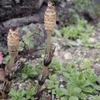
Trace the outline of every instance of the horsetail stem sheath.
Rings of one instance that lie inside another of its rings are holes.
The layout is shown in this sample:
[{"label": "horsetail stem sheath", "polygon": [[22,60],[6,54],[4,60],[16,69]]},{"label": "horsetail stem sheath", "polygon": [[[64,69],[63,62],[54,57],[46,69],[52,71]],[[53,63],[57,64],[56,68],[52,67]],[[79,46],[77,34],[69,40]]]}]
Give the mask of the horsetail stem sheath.
[{"label": "horsetail stem sheath", "polygon": [[10,29],[9,30],[7,38],[8,51],[10,56],[10,59],[6,65],[5,70],[5,80],[3,85],[3,89],[1,90],[0,91],[0,99],[8,98],[7,97],[7,96],[11,88],[11,85],[14,72],[12,72],[12,69],[14,66],[15,57],[17,56],[19,47],[19,41],[18,28],[16,27],[14,27]]},{"label": "horsetail stem sheath", "polygon": [[37,91],[38,89],[39,91],[44,83],[46,75],[47,77],[48,71],[48,67],[51,62],[52,58],[51,49],[50,43],[51,45],[51,37],[54,30],[55,25],[56,21],[56,14],[55,7],[54,7],[52,2],[50,0],[48,3],[48,6],[45,12],[44,17],[44,25],[47,35],[47,44],[45,54],[44,62],[44,66],[42,70],[42,72],[39,78],[39,83]]}]

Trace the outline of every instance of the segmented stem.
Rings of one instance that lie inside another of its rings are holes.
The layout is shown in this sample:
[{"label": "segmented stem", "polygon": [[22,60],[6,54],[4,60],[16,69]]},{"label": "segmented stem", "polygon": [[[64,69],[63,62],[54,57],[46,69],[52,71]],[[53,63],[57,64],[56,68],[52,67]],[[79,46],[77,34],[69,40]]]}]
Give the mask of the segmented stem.
[{"label": "segmented stem", "polygon": [[47,32],[47,43],[46,50],[46,54],[49,54],[50,52],[51,42],[51,38],[52,32]]},{"label": "segmented stem", "polygon": [[10,60],[9,60],[7,69],[10,71],[14,65],[15,57],[16,56],[11,56]]},{"label": "segmented stem", "polygon": [[52,33],[54,30],[54,28],[56,20],[56,14],[55,7],[54,7],[52,2],[50,0],[48,3],[48,6],[45,12],[44,17],[44,24],[47,35],[47,43],[45,55],[44,61],[44,65],[41,73],[39,79],[38,84],[39,84],[37,88],[38,92],[40,90],[45,81],[45,79],[48,73],[48,67],[50,64],[52,59],[51,48],[51,39]]}]

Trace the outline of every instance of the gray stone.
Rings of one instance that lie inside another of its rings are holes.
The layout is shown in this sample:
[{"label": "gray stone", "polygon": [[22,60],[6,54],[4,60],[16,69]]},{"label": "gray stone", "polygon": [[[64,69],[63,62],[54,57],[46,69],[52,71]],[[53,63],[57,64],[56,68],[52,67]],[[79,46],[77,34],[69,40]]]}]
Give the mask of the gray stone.
[{"label": "gray stone", "polygon": [[78,46],[82,44],[82,41],[79,39],[76,40]]},{"label": "gray stone", "polygon": [[99,65],[94,67],[94,71],[96,75],[100,76],[100,65],[98,64]]},{"label": "gray stone", "polygon": [[65,61],[66,60],[68,60],[72,59],[72,54],[69,52],[67,52],[64,56]]},{"label": "gray stone", "polygon": [[89,43],[96,43],[97,41],[95,38],[91,37],[89,39]]},{"label": "gray stone", "polygon": [[13,18],[22,16],[26,16],[27,14],[27,16],[32,14],[34,12],[38,10],[41,6],[44,0],[0,0],[0,22],[3,21]]}]

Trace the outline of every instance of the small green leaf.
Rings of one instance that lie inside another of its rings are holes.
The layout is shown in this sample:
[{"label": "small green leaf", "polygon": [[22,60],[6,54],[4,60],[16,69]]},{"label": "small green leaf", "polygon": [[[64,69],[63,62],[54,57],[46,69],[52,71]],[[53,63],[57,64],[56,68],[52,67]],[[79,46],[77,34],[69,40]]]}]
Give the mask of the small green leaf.
[{"label": "small green leaf", "polygon": [[57,42],[57,37],[52,37],[51,40],[52,43]]},{"label": "small green leaf", "polygon": [[91,84],[89,80],[88,80],[84,82],[82,86],[82,88],[83,88],[90,85]]},{"label": "small green leaf", "polygon": [[66,97],[61,97],[61,100],[68,100],[68,98]]},{"label": "small green leaf", "polygon": [[27,27],[23,27],[23,29],[26,33],[31,34],[33,33],[31,32],[30,31]]},{"label": "small green leaf", "polygon": [[32,97],[30,95],[26,95],[26,98],[29,99]]},{"label": "small green leaf", "polygon": [[88,94],[81,92],[82,93],[78,94],[78,97],[83,100],[87,100],[86,99],[88,96]]},{"label": "small green leaf", "polygon": [[[1,47],[1,51],[5,54],[7,54],[8,50],[5,48]],[[0,46],[1,46],[1,45],[0,44]]]},{"label": "small green leaf", "polygon": [[71,8],[69,8],[68,11],[72,13],[76,11],[75,10]]},{"label": "small green leaf", "polygon": [[32,28],[33,33],[39,34],[40,32],[39,28],[33,24],[28,25]]},{"label": "small green leaf", "polygon": [[28,25],[32,28],[33,32],[34,32],[34,31],[36,28],[37,27],[33,24]]},{"label": "small green leaf", "polygon": [[86,87],[82,89],[84,90],[83,91],[87,93],[92,93],[93,89],[90,87]]},{"label": "small green leaf", "polygon": [[85,76],[84,78],[84,73],[80,73],[78,77],[79,80],[83,80],[84,82]]},{"label": "small green leaf", "polygon": [[35,88],[34,87],[30,89],[27,91],[27,94],[31,96],[35,94]]},{"label": "small green leaf", "polygon": [[75,96],[72,96],[68,99],[71,100],[79,100],[79,98]]},{"label": "small green leaf", "polygon": [[93,100],[100,100],[100,96],[95,96],[94,95]]},{"label": "small green leaf", "polygon": [[10,56],[6,56],[3,60],[3,64],[6,64],[10,58]]},{"label": "small green leaf", "polygon": [[22,78],[25,79],[29,76],[28,75],[24,73],[22,73]]},{"label": "small green leaf", "polygon": [[67,43],[64,41],[62,41],[62,45],[63,43],[64,47]]},{"label": "small green leaf", "polygon": [[33,48],[34,44],[33,46],[33,37],[29,34],[27,34],[22,37],[25,43],[26,45],[27,43],[27,45],[30,49]]},{"label": "small green leaf", "polygon": [[78,87],[77,87],[73,88],[74,95],[75,94],[79,94],[82,90]]},{"label": "small green leaf", "polygon": [[13,97],[8,100],[17,100]]},{"label": "small green leaf", "polygon": [[23,97],[24,98],[18,99],[21,100],[27,100],[27,99]]},{"label": "small green leaf", "polygon": [[62,93],[62,95],[68,95],[68,90],[64,88],[60,88],[60,89]]},{"label": "small green leaf", "polygon": [[19,47],[19,51],[23,51],[24,47],[24,43],[22,42],[20,42]]},{"label": "small green leaf", "polygon": [[61,37],[61,34],[59,30],[55,29],[54,28],[54,32],[55,32],[57,36]]},{"label": "small green leaf", "polygon": [[77,43],[74,41],[69,40],[68,39],[67,44],[73,46],[77,46]]},{"label": "small green leaf", "polygon": [[56,94],[56,92],[53,88],[52,93],[52,94]]},{"label": "small green leaf", "polygon": [[18,96],[17,95],[17,92],[13,89],[11,89],[9,93],[9,96],[14,97]]},{"label": "small green leaf", "polygon": [[25,90],[21,89],[18,91],[19,96],[22,97],[23,97],[26,92]]},{"label": "small green leaf", "polygon": [[100,91],[100,86],[95,84],[93,85],[92,85],[94,89]]},{"label": "small green leaf", "polygon": [[33,98],[33,96],[35,93],[35,87],[32,88],[28,90],[27,90],[26,94],[26,98],[29,99]]}]

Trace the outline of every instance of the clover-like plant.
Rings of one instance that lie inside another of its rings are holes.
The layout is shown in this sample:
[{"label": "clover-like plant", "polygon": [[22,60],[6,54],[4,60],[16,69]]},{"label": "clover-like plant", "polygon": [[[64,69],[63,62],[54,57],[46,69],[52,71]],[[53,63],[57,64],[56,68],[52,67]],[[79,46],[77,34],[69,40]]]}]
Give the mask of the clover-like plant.
[{"label": "clover-like plant", "polygon": [[9,96],[12,97],[8,100],[27,100],[24,96],[26,92],[25,90],[21,89],[17,91],[16,91],[13,89],[11,89],[10,93],[9,91]]},{"label": "clover-like plant", "polygon": [[23,69],[18,73],[16,73],[16,76],[20,76],[21,78],[25,80],[25,79],[37,77],[38,76],[38,72],[37,72],[36,68],[34,68],[31,66],[27,64],[25,64]]},{"label": "clover-like plant", "polygon": [[59,30],[55,30],[56,35],[61,38],[60,43],[62,43],[62,45],[66,45],[66,44],[70,46],[78,46],[76,40],[79,39],[80,39],[81,43],[82,41],[81,45],[87,48],[92,46],[93,48],[93,46],[89,41],[89,36],[90,38],[92,31],[93,33],[94,26],[90,25],[88,25],[86,20],[82,19],[78,19],[77,23],[75,24],[70,25],[66,27],[63,27],[63,28]]}]

